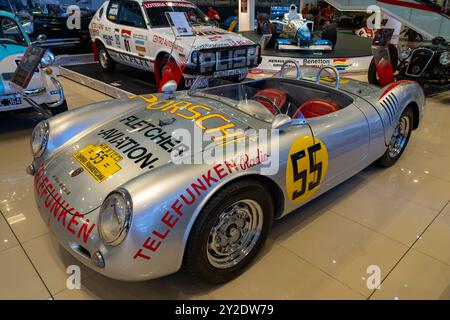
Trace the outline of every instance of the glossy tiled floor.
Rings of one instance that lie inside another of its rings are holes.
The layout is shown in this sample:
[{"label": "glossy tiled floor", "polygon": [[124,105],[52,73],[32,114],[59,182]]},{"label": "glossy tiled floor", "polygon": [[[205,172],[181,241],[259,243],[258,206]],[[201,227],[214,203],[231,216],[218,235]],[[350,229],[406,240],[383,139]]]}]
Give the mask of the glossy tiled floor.
[{"label": "glossy tiled floor", "polygon": [[[0,205],[0,299],[103,299],[157,298],[218,299],[226,298],[271,299],[450,299],[450,91],[429,96],[424,121],[420,129],[415,132],[403,157],[394,167],[384,170],[372,167],[295,213],[275,223],[264,251],[246,273],[226,285],[215,287],[198,285],[183,272],[161,279],[140,283],[127,283],[108,279],[82,267],[82,290],[69,290],[66,286],[67,276],[66,267],[77,262],[57,244],[38,215],[32,198],[31,179],[24,172],[31,158],[27,141],[35,121],[32,114],[23,114],[5,117],[0,114]],[[70,109],[109,97],[62,78]],[[370,276],[366,269],[374,264],[380,268],[382,280],[381,289],[368,289],[367,284]]]}]

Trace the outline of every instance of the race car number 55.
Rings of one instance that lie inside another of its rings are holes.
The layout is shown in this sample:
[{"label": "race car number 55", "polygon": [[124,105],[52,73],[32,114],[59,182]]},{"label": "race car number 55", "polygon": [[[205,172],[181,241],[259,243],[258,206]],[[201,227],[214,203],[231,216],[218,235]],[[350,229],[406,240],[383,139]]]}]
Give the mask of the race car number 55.
[{"label": "race car number 55", "polygon": [[320,139],[309,136],[304,136],[297,139],[292,145],[290,149],[287,161],[286,178],[286,187],[290,200],[297,204],[302,203],[311,198],[318,189],[326,174],[328,166],[328,154],[324,143],[321,142]]}]

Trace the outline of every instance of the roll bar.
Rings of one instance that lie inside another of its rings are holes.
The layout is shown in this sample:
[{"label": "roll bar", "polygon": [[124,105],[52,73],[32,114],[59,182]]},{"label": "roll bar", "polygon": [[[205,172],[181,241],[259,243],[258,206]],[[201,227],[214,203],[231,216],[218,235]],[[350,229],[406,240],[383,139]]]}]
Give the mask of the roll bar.
[{"label": "roll bar", "polygon": [[320,84],[321,77],[321,73],[326,69],[331,70],[335,73],[336,79],[335,89],[338,90],[339,90],[340,82],[340,78],[338,70],[333,66],[329,65],[327,66],[325,66],[320,69],[317,75],[317,78],[316,83],[319,84]]}]

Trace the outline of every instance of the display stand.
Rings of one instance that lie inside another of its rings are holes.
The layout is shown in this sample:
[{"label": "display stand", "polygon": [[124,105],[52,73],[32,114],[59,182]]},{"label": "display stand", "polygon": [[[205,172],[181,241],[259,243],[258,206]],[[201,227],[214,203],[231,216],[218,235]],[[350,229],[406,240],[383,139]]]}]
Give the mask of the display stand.
[{"label": "display stand", "polygon": [[35,102],[32,98],[25,94],[25,90],[28,86],[35,72],[39,66],[41,60],[46,50],[42,48],[30,45],[27,49],[22,58],[20,62],[12,76],[10,83],[11,88],[13,88],[17,95],[21,96],[24,100],[40,113],[44,115],[51,116],[51,112],[46,108],[42,106]]}]

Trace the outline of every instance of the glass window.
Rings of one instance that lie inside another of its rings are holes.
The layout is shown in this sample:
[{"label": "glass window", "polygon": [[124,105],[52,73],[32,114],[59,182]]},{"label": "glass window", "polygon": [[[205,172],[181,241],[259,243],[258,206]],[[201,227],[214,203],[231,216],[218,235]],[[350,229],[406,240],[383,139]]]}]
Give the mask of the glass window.
[{"label": "glass window", "polygon": [[142,13],[141,9],[138,3],[133,1],[123,2],[119,11],[118,17],[116,21],[117,23],[125,25],[134,27],[145,28],[146,26]]},{"label": "glass window", "polygon": [[16,45],[29,46],[24,35],[15,20],[5,17],[0,17],[0,44],[12,44]]},{"label": "glass window", "polygon": [[111,1],[108,8],[107,13],[107,19],[113,22],[117,22],[117,20],[119,9],[119,3],[117,2]]},{"label": "glass window", "polygon": [[197,25],[208,24],[208,20],[201,10],[194,5],[190,3],[182,2],[145,2],[144,7],[146,10],[150,23],[151,27],[168,27],[170,26],[165,13],[168,12],[185,12],[189,20],[192,25]]}]

